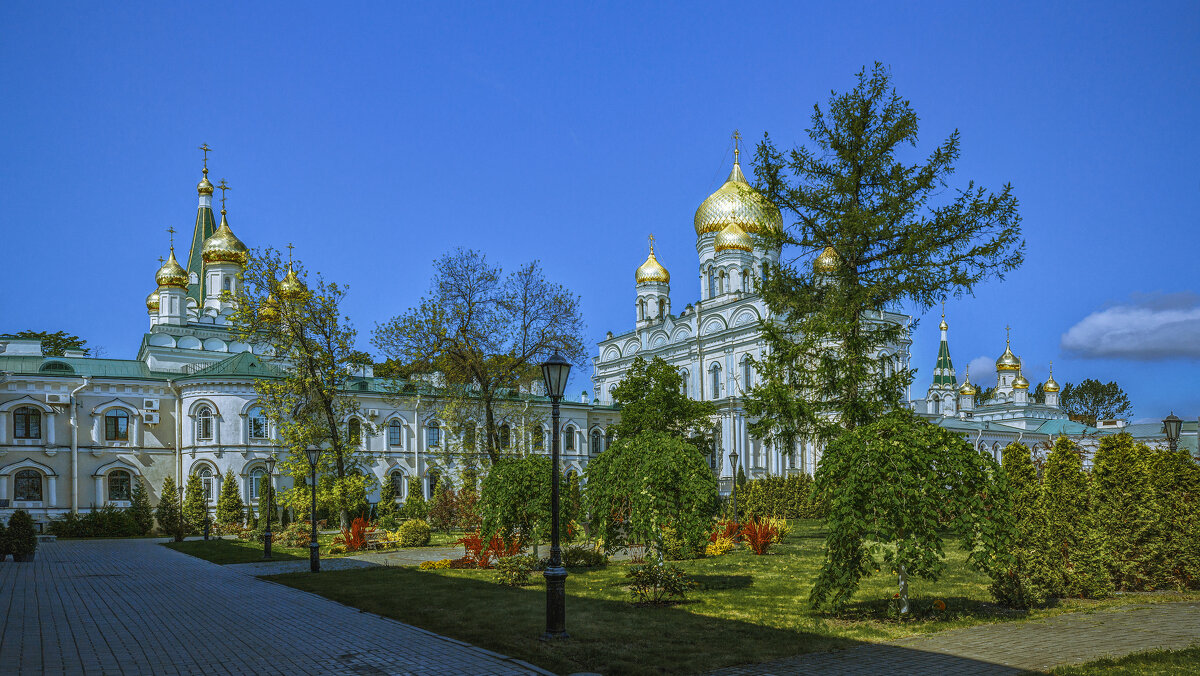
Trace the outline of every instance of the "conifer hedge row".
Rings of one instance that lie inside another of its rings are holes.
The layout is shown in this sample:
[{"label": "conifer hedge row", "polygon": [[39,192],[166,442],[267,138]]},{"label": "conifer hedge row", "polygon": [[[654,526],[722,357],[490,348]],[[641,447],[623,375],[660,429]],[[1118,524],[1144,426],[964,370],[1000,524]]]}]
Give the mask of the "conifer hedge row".
[{"label": "conifer hedge row", "polygon": [[823,518],[827,510],[825,502],[815,493],[813,479],[806,473],[784,477],[770,476],[739,484],[739,511],[749,517],[792,518]]}]

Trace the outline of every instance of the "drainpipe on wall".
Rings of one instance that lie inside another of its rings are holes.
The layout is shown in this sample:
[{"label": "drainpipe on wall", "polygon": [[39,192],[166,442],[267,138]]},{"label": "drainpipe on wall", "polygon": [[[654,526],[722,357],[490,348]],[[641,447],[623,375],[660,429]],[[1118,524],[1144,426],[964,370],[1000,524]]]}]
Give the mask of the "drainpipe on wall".
[{"label": "drainpipe on wall", "polygon": [[90,380],[90,376],[83,376],[83,382],[70,393],[69,403],[71,410],[70,422],[72,430],[71,435],[71,509],[73,514],[78,514],[78,427],[76,395],[85,388]]},{"label": "drainpipe on wall", "polygon": [[173,380],[168,379],[167,383],[172,392],[175,396],[175,411],[174,438],[176,454],[176,479],[177,489],[180,494],[180,503],[182,506],[182,493],[183,489],[182,476],[182,450],[181,427],[181,408],[182,404],[180,391],[174,385]]}]

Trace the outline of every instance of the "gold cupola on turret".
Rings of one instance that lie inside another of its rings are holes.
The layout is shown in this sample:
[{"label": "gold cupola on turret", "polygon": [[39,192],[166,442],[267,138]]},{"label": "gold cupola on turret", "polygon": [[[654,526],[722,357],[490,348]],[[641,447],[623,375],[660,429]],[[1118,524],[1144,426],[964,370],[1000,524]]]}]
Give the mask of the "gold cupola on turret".
[{"label": "gold cupola on turret", "polygon": [[777,233],[782,228],[782,217],[779,209],[762,195],[754,190],[747,181],[740,167],[738,142],[741,138],[735,130],[734,136],[735,144],[733,168],[724,184],[704,200],[695,212],[694,225],[697,237],[712,232],[719,233],[731,224],[736,224],[744,233],[753,234]]},{"label": "gold cupola on turret", "polygon": [[278,290],[281,298],[288,300],[295,300],[300,298],[306,293],[306,289],[304,285],[299,279],[292,267],[291,263],[289,263],[285,277],[278,285]]},{"label": "gold cupola on turret", "polygon": [[831,274],[837,271],[841,264],[841,258],[832,246],[827,246],[815,260],[813,264],[813,269],[816,274]]},{"label": "gold cupola on turret", "polygon": [[202,259],[205,264],[224,263],[234,263],[241,266],[245,266],[248,255],[248,249],[244,243],[233,234],[227,223],[226,216],[226,210],[222,208],[220,225],[216,231],[204,241],[202,252]]},{"label": "gold cupola on turret", "polygon": [[1043,392],[1060,392],[1060,385],[1053,379],[1052,362],[1050,364],[1050,372],[1048,378],[1043,385]]},{"label": "gold cupola on turret", "polygon": [[278,304],[273,295],[269,295],[260,306],[258,316],[261,321],[270,323],[278,320]]},{"label": "gold cupola on turret", "polygon": [[186,290],[189,283],[189,276],[187,272],[178,262],[175,257],[172,245],[169,257],[162,265],[156,274],[155,279],[157,283],[160,287],[172,287]]},{"label": "gold cupola on turret", "polygon": [[997,359],[995,363],[997,371],[1021,371],[1021,360],[1011,351],[1010,344],[1010,340],[1008,334],[1010,328],[1006,327],[1006,347],[1004,353]]},{"label": "gold cupola on turret", "polygon": [[[1013,381],[1012,386],[1014,389],[1027,390],[1030,384],[1028,380],[1022,374],[1019,369],[1016,377]],[[1019,365],[1020,363],[1019,356],[1017,359]]]},{"label": "gold cupola on turret", "polygon": [[749,235],[740,227],[735,223],[729,223],[716,237],[714,243],[714,248],[716,252],[720,252],[728,250],[739,250],[749,252],[753,251],[753,242]]},{"label": "gold cupola on turret", "polygon": [[160,294],[158,289],[154,289],[146,298],[146,306],[149,313],[153,314],[157,314],[160,308]]},{"label": "gold cupola on turret", "polygon": [[656,259],[654,252],[653,239],[651,235],[648,256],[645,262],[637,268],[635,275],[635,281],[637,284],[648,283],[656,283],[669,284],[670,280],[670,274]]},{"label": "gold cupola on turret", "polygon": [[[964,381],[957,392],[961,395],[968,396],[974,396],[978,394],[978,389],[969,381],[969,368],[964,373]],[[943,318],[943,325],[945,322]]]}]

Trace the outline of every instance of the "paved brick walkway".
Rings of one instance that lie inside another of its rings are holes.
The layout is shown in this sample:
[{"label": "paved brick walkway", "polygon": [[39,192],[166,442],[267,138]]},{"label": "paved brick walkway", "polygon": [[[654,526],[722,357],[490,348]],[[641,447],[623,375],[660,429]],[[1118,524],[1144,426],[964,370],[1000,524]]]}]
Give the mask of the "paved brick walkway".
[{"label": "paved brick walkway", "polygon": [[275,584],[162,547],[153,540],[67,541],[41,544],[34,564],[0,563],[0,673],[35,674],[515,674],[544,673],[534,667],[455,640],[344,606],[308,593]]},{"label": "paved brick walkway", "polygon": [[1027,671],[1039,671],[1065,664],[1076,664],[1100,658],[1156,649],[1179,649],[1200,643],[1200,602],[1180,602],[1134,605],[1102,611],[1072,613],[1034,621],[993,624],[912,637],[885,644],[866,645],[834,652],[803,655],[771,662],[723,669],[713,673],[728,676],[769,674],[778,676],[804,674],[858,675],[875,674],[927,674],[934,676],[961,674],[1006,676]]}]

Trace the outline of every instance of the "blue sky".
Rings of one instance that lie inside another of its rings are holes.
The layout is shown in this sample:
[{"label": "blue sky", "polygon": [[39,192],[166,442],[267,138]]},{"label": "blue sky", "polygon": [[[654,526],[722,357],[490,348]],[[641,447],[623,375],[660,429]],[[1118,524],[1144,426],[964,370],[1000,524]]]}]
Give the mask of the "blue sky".
[{"label": "blue sky", "polygon": [[[143,303],[171,227],[191,232],[202,141],[213,147],[210,176],[229,180],[229,224],[251,246],[292,243],[307,266],[352,286],[347,308],[365,348],[373,325],[412,306],[428,288],[433,258],[456,246],[476,247],[508,267],[537,257],[549,276],[581,294],[590,341],[632,326],[634,270],[644,259],[646,234],[655,233],[659,258],[673,274],[673,302],[679,309],[699,296],[692,212],[728,173],[731,131],[753,140],[768,130],[781,147],[804,142],[812,104],[851,86],[854,72],[878,59],[891,67],[896,86],[922,117],[921,151],[928,150],[957,127],[963,135],[957,179],[997,188],[1011,181],[1021,201],[1028,260],[1020,270],[947,305],[955,365],[974,362],[973,381],[987,381],[1008,325],[1031,382],[1044,380],[1051,359],[1059,383],[1090,377],[1118,381],[1133,398],[1137,418],[1200,414],[1200,242],[1199,95],[1200,4],[1179,2],[1127,7],[1104,3],[882,3],[868,7],[835,3],[525,4],[508,3],[246,4],[7,3],[0,7],[0,74],[4,224],[0,276],[0,330],[62,329],[82,335],[114,357],[133,357],[147,324]],[[937,349],[936,312],[914,334],[915,393],[927,388]],[[589,388],[589,367],[580,369],[571,390]]]}]

